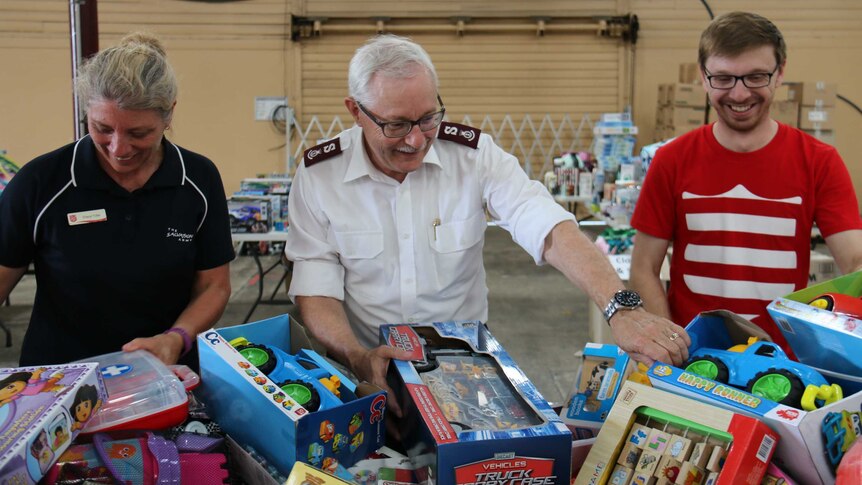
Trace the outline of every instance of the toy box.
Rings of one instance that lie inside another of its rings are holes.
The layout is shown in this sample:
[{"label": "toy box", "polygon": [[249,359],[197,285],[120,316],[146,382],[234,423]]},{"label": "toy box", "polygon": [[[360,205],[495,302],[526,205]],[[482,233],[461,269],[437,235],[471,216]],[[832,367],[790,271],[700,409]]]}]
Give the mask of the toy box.
[{"label": "toy box", "polygon": [[231,197],[227,201],[231,232],[236,233],[264,233],[269,231],[271,220],[271,209],[270,202],[261,197],[251,198],[243,196],[238,198]]},{"label": "toy box", "polygon": [[572,435],[558,416],[508,354],[482,323],[450,321],[415,325],[384,325],[380,327],[381,343],[413,352],[411,361],[393,361],[389,368],[388,383],[401,403],[403,415],[397,423],[403,444],[414,464],[419,482],[440,485],[526,482],[547,485],[569,483]]},{"label": "toy box", "polygon": [[[841,399],[809,412],[774,402],[728,385],[696,375],[679,368],[656,362],[647,372],[653,387],[696,399],[700,401],[761,419],[779,434],[782,442],[773,459],[799,482],[808,484],[831,483],[834,479],[833,467],[827,460],[826,447],[829,441],[822,431],[824,419],[829,412],[858,411],[862,398],[862,392],[847,397],[831,396],[830,400]],[[695,354],[700,347],[721,348],[745,343],[750,336],[755,335],[765,341],[769,339],[759,327],[728,311],[703,312],[685,328],[692,340],[689,354]]]},{"label": "toy box", "polygon": [[[202,385],[199,395],[211,411],[211,415],[239,444],[251,446],[286,476],[297,461],[319,466],[325,461],[336,460],[344,466],[349,466],[381,446],[385,435],[384,420],[386,397],[381,390],[369,384],[355,385],[324,359],[309,349],[311,345],[302,328],[286,314],[254,323],[211,330],[198,336]],[[295,356],[285,361],[277,352],[269,354],[259,349],[239,349],[230,342],[239,338]],[[265,365],[274,359],[279,374],[293,374],[294,378],[276,383],[274,371],[267,375]],[[311,411],[298,402],[316,393],[321,396],[317,411]],[[316,374],[321,370],[335,380],[326,379],[334,389],[308,385],[320,377]]]},{"label": "toy box", "polygon": [[77,363],[72,364],[0,369],[0,483],[36,483],[68,447],[99,406],[105,396],[104,388],[95,363]]},{"label": "toy box", "polygon": [[851,376],[862,376],[862,320],[814,307],[808,304],[820,295],[834,293],[858,297],[862,294],[862,272],[857,272],[797,291],[770,303],[767,309],[773,319],[779,327],[799,360],[813,367]]},{"label": "toy box", "polygon": [[760,485],[778,440],[777,435],[759,420],[712,406],[633,382],[625,382],[575,482],[576,485],[615,483],[680,483],[743,484]]},{"label": "toy box", "polygon": [[575,436],[581,439],[595,436],[605,419],[627,374],[630,360],[627,354],[615,345],[609,344],[587,343],[583,351],[583,362],[579,370],[573,391],[559,415]]}]

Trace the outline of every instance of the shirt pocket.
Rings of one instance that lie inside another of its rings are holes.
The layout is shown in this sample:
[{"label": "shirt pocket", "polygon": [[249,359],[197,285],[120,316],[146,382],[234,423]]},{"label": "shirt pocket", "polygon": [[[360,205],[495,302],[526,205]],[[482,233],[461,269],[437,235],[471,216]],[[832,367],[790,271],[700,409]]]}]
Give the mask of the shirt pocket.
[{"label": "shirt pocket", "polygon": [[352,297],[365,304],[379,299],[385,294],[392,280],[392,274],[387,274],[386,265],[381,256],[384,248],[384,239],[382,231],[356,231],[354,232],[334,232],[335,239],[337,244],[341,263],[345,270],[345,287]]},{"label": "shirt pocket", "polygon": [[379,231],[356,231],[354,232],[335,232],[335,238],[338,245],[340,255],[343,259],[356,260],[375,258],[383,252],[383,233]]},{"label": "shirt pocket", "polygon": [[433,228],[430,234],[431,243],[431,247],[439,253],[447,254],[466,250],[474,246],[482,240],[487,225],[484,212],[478,212],[473,216],[465,220],[460,221],[443,223]]}]

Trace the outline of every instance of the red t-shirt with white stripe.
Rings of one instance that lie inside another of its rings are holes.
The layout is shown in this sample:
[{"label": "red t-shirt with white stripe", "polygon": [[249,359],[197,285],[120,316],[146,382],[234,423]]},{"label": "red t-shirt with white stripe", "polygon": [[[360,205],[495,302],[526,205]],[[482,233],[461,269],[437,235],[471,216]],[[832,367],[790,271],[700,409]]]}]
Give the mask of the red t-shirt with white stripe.
[{"label": "red t-shirt with white stripe", "polygon": [[810,260],[810,231],[815,221],[824,237],[843,231],[862,228],[857,201],[847,169],[835,149],[794,128],[779,123],[779,131],[768,145],[754,152],[739,153],[723,148],[714,137],[711,124],[695,130],[662,147],[652,161],[633,215],[632,226],[648,235],[672,241],[671,277],[668,295],[673,321],[684,326],[700,312],[715,309],[728,309],[756,323],[787,349],[786,342],[766,311],[767,304],[776,298],[807,286]]}]

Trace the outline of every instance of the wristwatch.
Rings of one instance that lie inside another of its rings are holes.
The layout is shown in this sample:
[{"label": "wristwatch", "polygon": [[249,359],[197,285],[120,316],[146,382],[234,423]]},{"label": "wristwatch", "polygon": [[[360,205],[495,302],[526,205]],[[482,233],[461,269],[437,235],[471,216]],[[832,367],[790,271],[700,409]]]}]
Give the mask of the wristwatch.
[{"label": "wristwatch", "polygon": [[640,296],[636,291],[630,290],[619,290],[613,296],[603,312],[606,321],[610,324],[610,319],[616,314],[618,310],[632,310],[642,306],[643,302]]}]

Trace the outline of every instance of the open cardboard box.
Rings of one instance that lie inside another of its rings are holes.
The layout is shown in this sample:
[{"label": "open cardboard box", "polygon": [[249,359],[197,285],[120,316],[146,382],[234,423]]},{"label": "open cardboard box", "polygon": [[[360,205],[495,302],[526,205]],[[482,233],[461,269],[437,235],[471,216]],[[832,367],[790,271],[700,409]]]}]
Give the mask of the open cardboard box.
[{"label": "open cardboard box", "polygon": [[[829,484],[834,482],[834,472],[826,457],[825,444],[821,428],[825,416],[830,412],[859,411],[862,400],[862,392],[846,396],[842,400],[810,412],[777,403],[687,372],[679,368],[658,362],[648,370],[648,376],[654,387],[695,399],[700,401],[761,419],[780,435],[781,441],[774,458],[781,468],[787,471],[800,483],[811,484]],[[729,311],[719,310],[699,314],[686,328],[692,340],[690,353],[701,347],[724,348],[746,343],[749,336],[757,336],[764,340],[769,340],[764,331],[752,323]]]},{"label": "open cardboard box", "polygon": [[198,336],[202,385],[197,392],[210,411],[212,416],[238,443],[251,446],[286,477],[296,461],[320,465],[325,461],[335,459],[347,468],[384,444],[385,432],[386,394],[377,387],[366,383],[356,385],[321,357],[314,362],[317,366],[340,378],[340,404],[310,412],[282,393],[277,385],[242,356],[229,342],[241,336],[251,342],[281,349],[292,354],[313,347],[301,326],[286,314],[258,322],[210,330]]}]

